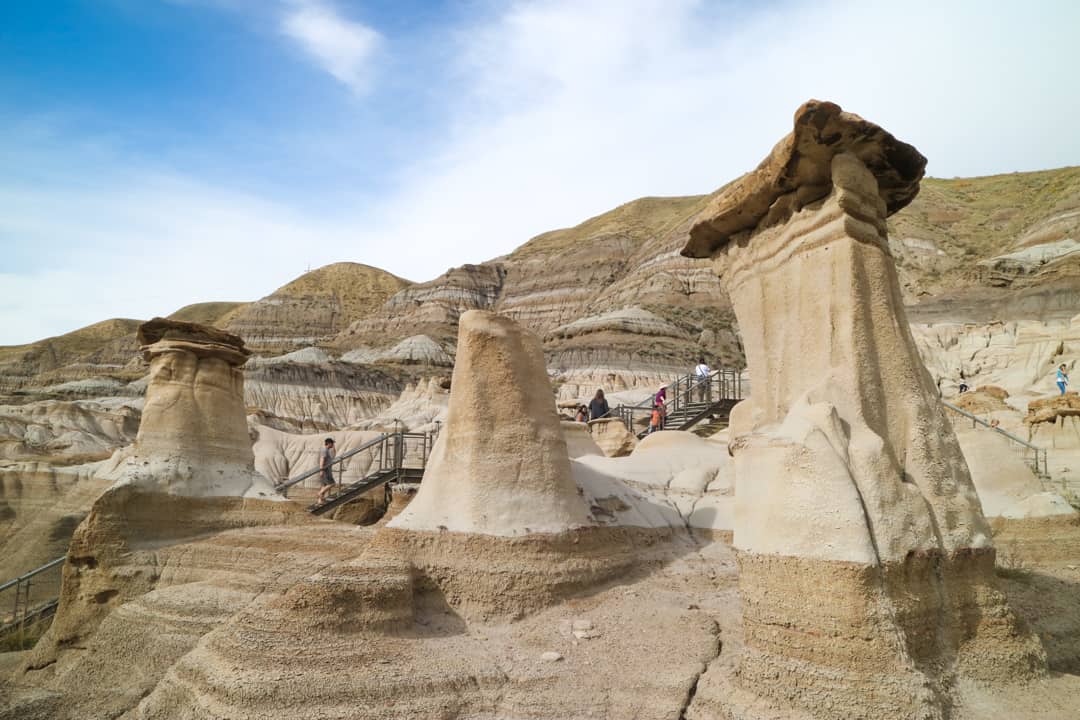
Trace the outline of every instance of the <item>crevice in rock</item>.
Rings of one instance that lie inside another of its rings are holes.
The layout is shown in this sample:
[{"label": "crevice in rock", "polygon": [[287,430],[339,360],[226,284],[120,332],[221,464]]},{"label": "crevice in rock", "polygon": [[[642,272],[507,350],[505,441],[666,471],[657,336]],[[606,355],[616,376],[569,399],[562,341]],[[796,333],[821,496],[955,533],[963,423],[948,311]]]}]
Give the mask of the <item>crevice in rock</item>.
[{"label": "crevice in rock", "polygon": [[700,670],[694,676],[683,702],[678,716],[679,720],[687,720],[687,713],[696,696],[701,677],[706,673],[713,662],[718,659],[723,646],[720,636],[720,629],[717,622],[713,620],[713,630],[716,640],[714,651],[711,658],[702,663]]}]

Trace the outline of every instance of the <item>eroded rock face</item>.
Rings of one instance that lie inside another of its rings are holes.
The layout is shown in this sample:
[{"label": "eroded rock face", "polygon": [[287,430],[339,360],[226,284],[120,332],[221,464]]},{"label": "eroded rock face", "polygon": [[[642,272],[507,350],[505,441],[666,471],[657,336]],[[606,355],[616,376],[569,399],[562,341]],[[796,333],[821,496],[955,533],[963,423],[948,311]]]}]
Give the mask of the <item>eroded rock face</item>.
[{"label": "eroded rock face", "polygon": [[116,453],[98,474],[120,485],[130,484],[144,490],[187,496],[273,496],[273,486],[254,470],[254,458],[246,420],[241,367],[249,355],[240,337],[209,327],[157,318],[141,326],[138,334],[145,358],[150,364],[150,377],[139,430],[134,445]]},{"label": "eroded rock face", "polygon": [[[956,439],[936,398],[936,388],[922,365],[905,318],[898,280],[888,248],[885,218],[915,197],[926,160],[915,149],[833,104],[810,101],[796,112],[794,130],[756,170],[722,191],[692,229],[684,255],[712,258],[740,322],[754,391],[731,444],[737,485],[733,539],[740,558],[745,644],[735,685],[786,709],[826,717],[848,717],[857,706],[865,717],[945,717],[954,673],[1009,680],[1045,672],[1045,658],[1036,640],[1018,628],[1002,597],[993,590],[991,534]],[[785,693],[788,677],[815,684],[814,693]],[[830,638],[824,645],[806,641],[812,637]]]},{"label": "eroded rock face", "polygon": [[470,311],[461,317],[456,367],[453,375],[446,425],[434,449],[418,497],[388,526],[405,529],[435,531],[439,529],[502,536],[536,533],[557,533],[588,524],[587,513],[571,477],[567,450],[544,362],[539,338],[507,318],[483,311]]}]

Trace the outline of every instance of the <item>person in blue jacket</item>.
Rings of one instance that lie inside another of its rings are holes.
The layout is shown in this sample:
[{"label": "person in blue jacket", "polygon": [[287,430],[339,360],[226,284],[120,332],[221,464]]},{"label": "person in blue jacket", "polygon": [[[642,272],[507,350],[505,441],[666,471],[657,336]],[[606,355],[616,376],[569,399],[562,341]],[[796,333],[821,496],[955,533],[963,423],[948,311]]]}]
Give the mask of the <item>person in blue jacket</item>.
[{"label": "person in blue jacket", "polygon": [[610,410],[602,389],[598,389],[594,397],[589,403],[590,420],[595,420],[609,416]]}]

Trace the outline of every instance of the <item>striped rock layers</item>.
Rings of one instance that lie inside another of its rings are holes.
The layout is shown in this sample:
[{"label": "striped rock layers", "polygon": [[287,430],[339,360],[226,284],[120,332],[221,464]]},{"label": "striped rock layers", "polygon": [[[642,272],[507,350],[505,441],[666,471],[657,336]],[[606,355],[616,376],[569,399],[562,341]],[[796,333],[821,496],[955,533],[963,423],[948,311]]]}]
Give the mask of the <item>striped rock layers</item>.
[{"label": "striped rock layers", "polygon": [[457,609],[469,616],[518,615],[555,602],[632,566],[637,549],[668,535],[668,530],[599,527],[572,477],[569,457],[538,337],[508,318],[490,312],[474,310],[461,315],[457,353],[446,420],[415,499],[380,532],[372,543],[373,556],[406,561],[416,568],[421,586],[435,588]]},{"label": "striped rock layers", "polygon": [[810,101],[796,112],[795,128],[757,169],[722,191],[698,219],[683,254],[710,258],[735,307],[755,390],[731,443],[737,483],[733,541],[739,555],[744,624],[743,653],[730,681],[739,694],[755,699],[727,708],[732,717],[763,718],[760,701],[786,712],[824,718],[948,718],[957,676],[989,680],[1026,678],[1045,672],[1045,656],[1034,638],[1020,626],[994,586],[992,537],[957,442],[910,334],[886,234],[885,219],[917,194],[926,158],[878,127],[829,103]]},{"label": "striped rock layers", "polygon": [[131,484],[143,490],[193,497],[232,496],[271,497],[274,493],[271,483],[254,471],[254,458],[245,415],[242,366],[249,355],[240,337],[206,326],[157,318],[140,326],[138,335],[144,357],[150,364],[150,377],[139,431],[133,446],[116,454],[97,474],[120,484]]}]

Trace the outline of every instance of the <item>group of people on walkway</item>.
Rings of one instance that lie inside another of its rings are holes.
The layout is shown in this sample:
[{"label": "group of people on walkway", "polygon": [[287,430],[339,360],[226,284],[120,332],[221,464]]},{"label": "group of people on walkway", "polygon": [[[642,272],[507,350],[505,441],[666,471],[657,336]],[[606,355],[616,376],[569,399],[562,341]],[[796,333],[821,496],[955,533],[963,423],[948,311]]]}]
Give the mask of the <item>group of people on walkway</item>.
[{"label": "group of people on walkway", "polygon": [[602,389],[598,389],[592,400],[587,405],[580,405],[577,410],[575,418],[577,422],[589,422],[593,420],[610,417],[610,409]]},{"label": "group of people on walkway", "polygon": [[[686,390],[686,402],[691,401],[691,394],[700,402],[708,401],[711,395],[709,378],[714,373],[702,356],[691,374],[694,381]],[[611,417],[611,409],[607,402],[602,389],[598,389],[588,405],[579,405],[576,411],[575,420],[583,423],[604,418]],[[648,432],[650,433],[665,429],[668,412],[668,386],[661,386],[652,397],[651,411],[649,421]]]}]

